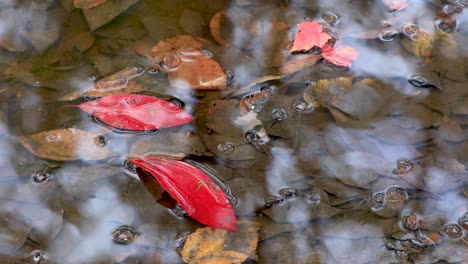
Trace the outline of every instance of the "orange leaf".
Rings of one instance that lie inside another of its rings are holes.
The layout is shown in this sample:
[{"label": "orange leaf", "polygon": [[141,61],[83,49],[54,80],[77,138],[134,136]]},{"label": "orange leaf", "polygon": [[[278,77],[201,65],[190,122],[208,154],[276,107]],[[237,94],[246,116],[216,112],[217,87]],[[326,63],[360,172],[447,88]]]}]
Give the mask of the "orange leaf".
[{"label": "orange leaf", "polygon": [[309,50],[315,46],[322,47],[331,37],[328,33],[323,33],[323,29],[321,25],[320,25],[315,21],[307,21],[299,24],[298,25],[299,30],[297,34],[292,47],[290,50],[291,52],[298,51],[305,51]]},{"label": "orange leaf", "polygon": [[324,46],[323,48],[322,46],[322,56],[328,61],[336,65],[343,66],[350,66],[352,65],[352,61],[358,58],[359,54],[359,52],[352,47],[350,46],[339,46],[335,48],[332,48],[328,46]]},{"label": "orange leaf", "polygon": [[405,9],[408,5],[408,1],[406,0],[384,0],[385,5],[392,11],[399,11]]}]

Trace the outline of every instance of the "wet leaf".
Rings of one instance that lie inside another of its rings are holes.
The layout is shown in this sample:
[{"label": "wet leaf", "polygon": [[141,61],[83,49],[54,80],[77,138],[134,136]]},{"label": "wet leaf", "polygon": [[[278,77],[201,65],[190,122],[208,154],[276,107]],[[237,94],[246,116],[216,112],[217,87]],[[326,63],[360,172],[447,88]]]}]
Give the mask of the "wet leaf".
[{"label": "wet leaf", "polygon": [[318,47],[320,48],[332,37],[328,34],[323,32],[323,27],[315,21],[306,21],[297,25],[299,29],[298,33],[297,33],[295,38],[294,43],[290,50],[291,52],[300,51],[308,51],[314,47]]},{"label": "wet leaf", "polygon": [[443,32],[437,32],[437,37],[431,54],[432,58],[431,63],[433,69],[440,74],[450,79],[457,81],[465,81],[465,64],[459,48],[456,41],[450,34]]},{"label": "wet leaf", "polygon": [[23,146],[36,156],[46,159],[62,161],[82,159],[83,160],[99,160],[109,157],[111,153],[106,147],[99,144],[99,137],[86,131],[81,130],[74,128],[68,128],[66,129],[59,129],[47,131],[28,136],[21,136],[16,138]]},{"label": "wet leaf", "polygon": [[118,17],[108,24],[98,29],[93,32],[98,36],[105,37],[111,39],[116,39],[137,40],[142,38],[147,33],[143,26],[138,17],[134,15],[125,15]]},{"label": "wet leaf", "polygon": [[193,117],[173,103],[151,96],[136,94],[114,94],[92,101],[80,104],[79,108],[89,113],[97,118],[101,121],[110,126],[119,129],[135,131],[146,131],[176,126],[184,124],[193,120]]},{"label": "wet leaf", "polygon": [[90,9],[84,9],[83,13],[86,19],[91,30],[92,31],[104,25],[112,20],[127,9],[139,0],[109,0],[95,7]]},{"label": "wet leaf", "polygon": [[65,56],[69,54],[66,53],[75,52],[79,52],[81,53],[87,50],[94,43],[95,39],[94,35],[90,32],[83,32],[76,35],[70,39],[64,42],[56,49],[54,49],[48,53],[48,60],[50,64],[55,63],[64,60],[66,60]]},{"label": "wet leaf", "polygon": [[334,48],[328,47],[330,46],[325,45],[322,49],[322,55],[324,59],[334,64],[339,66],[343,66],[347,67],[352,65],[352,61],[358,58],[359,57],[359,53],[357,50],[350,46],[338,46]]},{"label": "wet leaf", "polygon": [[154,157],[149,157],[140,159],[129,159],[133,164],[151,174],[162,187],[165,190],[175,199],[186,212],[190,216],[201,223],[218,228],[222,228],[235,231],[236,229],[236,218],[231,206],[223,190],[213,180],[200,170],[192,165],[184,162],[173,160],[167,160]]},{"label": "wet leaf", "polygon": [[460,142],[464,140],[465,138],[463,131],[459,123],[447,117],[444,117],[440,125],[439,130],[439,135],[443,140],[451,142]]},{"label": "wet leaf", "polygon": [[401,43],[404,48],[415,55],[421,57],[426,58],[430,56],[432,52],[433,46],[436,40],[436,36],[428,33],[422,30],[418,29],[418,31],[412,39],[408,37],[402,39]]},{"label": "wet leaf", "polygon": [[222,46],[223,47],[227,47],[230,45],[225,39],[222,34],[221,29],[222,25],[222,21],[224,17],[224,10],[217,12],[211,19],[210,22],[210,31],[212,36],[218,44]]},{"label": "wet leaf", "polygon": [[82,9],[90,9],[105,3],[108,0],[73,0],[73,4],[75,8]]},{"label": "wet leaf", "polygon": [[152,49],[151,52],[153,53],[149,60],[154,63],[164,62],[166,58],[181,50],[189,50],[187,51],[196,50],[202,50],[205,40],[195,37],[188,35],[179,35],[174,37],[159,41]]},{"label": "wet leaf", "polygon": [[400,11],[404,9],[408,6],[408,0],[384,0],[385,5],[391,10],[389,11]]},{"label": "wet leaf", "polygon": [[295,57],[288,61],[280,67],[280,71],[281,75],[287,75],[292,74],[305,68],[315,65],[321,58],[321,56],[317,55],[312,55],[306,54],[308,55],[293,56]]},{"label": "wet leaf", "polygon": [[220,264],[243,263],[256,248],[258,241],[258,236],[257,232],[260,228],[260,224],[256,222],[243,221],[239,221],[237,228],[237,232],[231,232],[224,230],[207,227],[198,229],[195,233],[188,235],[181,253],[184,262],[191,264]]},{"label": "wet leaf", "polygon": [[202,15],[199,13],[189,9],[185,9],[182,13],[179,19],[179,25],[182,30],[187,34],[193,35],[196,36],[202,36],[204,32],[204,29],[206,25],[206,23]]}]

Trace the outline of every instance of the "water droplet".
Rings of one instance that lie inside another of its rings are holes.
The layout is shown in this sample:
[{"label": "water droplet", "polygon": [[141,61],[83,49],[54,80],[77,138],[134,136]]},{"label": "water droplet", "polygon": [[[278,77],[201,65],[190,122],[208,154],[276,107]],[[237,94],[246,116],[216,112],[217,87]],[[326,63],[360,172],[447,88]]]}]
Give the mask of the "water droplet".
[{"label": "water droplet", "polygon": [[337,14],[333,12],[328,12],[324,13],[322,17],[323,17],[324,21],[331,26],[335,26],[339,24],[341,21],[340,16]]},{"label": "water droplet", "polygon": [[416,39],[420,32],[420,29],[418,25],[407,23],[409,24],[406,24],[402,25],[401,30],[404,35],[411,39]]},{"label": "water droplet", "polygon": [[244,134],[244,138],[246,142],[251,143],[258,142],[260,140],[260,136],[258,135],[257,130],[253,129],[251,129]]},{"label": "water droplet", "polygon": [[227,143],[222,143],[217,145],[218,152],[219,151],[225,153],[232,153],[234,150],[235,149],[233,143],[231,142],[225,142]]},{"label": "water droplet", "polygon": [[26,262],[28,263],[35,264],[46,264],[48,261],[46,256],[44,252],[40,250],[33,250],[30,255],[26,258]]},{"label": "water droplet", "polygon": [[448,4],[443,6],[443,12],[447,14],[447,15],[451,15],[458,14],[462,13],[464,9],[464,6],[462,4],[454,3],[452,4]]},{"label": "water droplet", "polygon": [[248,94],[241,99],[241,104],[247,110],[256,112],[260,112],[263,108],[266,103],[270,98],[270,94],[262,91],[259,91]]},{"label": "water droplet", "polygon": [[107,141],[106,137],[102,135],[97,135],[99,136],[94,137],[94,144],[99,147],[105,147],[107,143]]},{"label": "water droplet", "polygon": [[402,159],[397,161],[397,168],[392,171],[394,173],[392,174],[403,175],[408,173],[412,170],[413,166],[413,165],[409,160],[405,159]]},{"label": "water droplet", "polygon": [[285,120],[288,116],[289,115],[287,109],[283,108],[276,108],[272,110],[272,119],[276,121],[280,121]]},{"label": "water droplet", "polygon": [[269,197],[265,198],[265,205],[266,207],[270,207],[274,205],[282,203],[284,201],[282,197],[276,196],[267,196]]},{"label": "water droplet", "polygon": [[200,52],[205,56],[209,58],[212,58],[213,56],[212,52],[211,52],[207,50],[201,50]]},{"label": "water droplet", "polygon": [[313,205],[317,205],[321,203],[322,198],[320,194],[321,193],[315,192],[310,192],[312,193],[308,193],[305,198],[308,203]]},{"label": "water droplet", "polygon": [[398,36],[399,32],[397,30],[391,29],[384,29],[386,30],[382,30],[379,34],[379,39],[382,41],[388,42],[393,40]]},{"label": "water droplet", "polygon": [[408,213],[403,216],[401,222],[402,226],[407,230],[414,231],[418,229],[419,227],[419,222],[420,220],[418,216],[414,213]]},{"label": "water droplet", "polygon": [[36,80],[33,85],[35,87],[40,87],[41,86],[41,82],[38,80]]},{"label": "water droplet", "polygon": [[374,193],[371,200],[373,210],[374,209],[379,209],[383,207],[385,195],[383,194],[385,193]]},{"label": "water droplet", "polygon": [[126,159],[123,163],[123,169],[126,174],[136,177],[138,177],[138,175],[136,171],[136,167],[131,161],[127,160]]},{"label": "water droplet", "polygon": [[172,212],[175,214],[180,217],[184,217],[188,215],[187,214],[185,210],[177,203],[174,209],[172,209]]},{"label": "water droplet", "polygon": [[380,25],[385,28],[388,28],[392,26],[393,25],[389,22],[385,20],[381,20],[383,21],[380,21]]},{"label": "water droplet", "polygon": [[423,76],[419,75],[412,75],[408,80],[409,83],[414,86],[419,88],[423,87],[427,87],[428,83],[428,82]]},{"label": "water droplet", "polygon": [[455,18],[444,18],[440,19],[435,20],[435,24],[436,30],[441,31],[448,33],[451,33],[457,30],[458,28],[458,20]]},{"label": "water droplet", "polygon": [[157,74],[159,73],[159,69],[153,68],[149,68],[147,71],[148,74],[153,75]]},{"label": "water droplet", "polygon": [[466,230],[468,230],[468,214],[467,212],[464,216],[459,218],[458,223],[461,226]]},{"label": "water droplet", "polygon": [[274,85],[269,85],[267,84],[260,87],[260,89],[261,92],[264,92],[269,94],[272,95],[276,93],[277,93],[278,89],[278,87]]},{"label": "water droplet", "polygon": [[97,78],[97,77],[93,75],[89,77],[90,82],[91,81],[95,81]]},{"label": "water droplet", "polygon": [[45,137],[46,141],[51,143],[60,141],[61,138],[60,134],[58,134],[54,132],[50,132],[46,133]]},{"label": "water droplet", "polygon": [[47,166],[46,168],[37,170],[37,171],[33,173],[31,177],[33,181],[33,182],[38,183],[44,183],[48,182],[51,177],[51,176],[47,171],[49,167]]},{"label": "water droplet", "polygon": [[112,239],[115,243],[120,244],[129,244],[133,242],[136,236],[139,234],[130,227],[125,225],[116,229],[112,234]]},{"label": "water droplet", "polygon": [[451,238],[459,238],[463,235],[463,231],[461,227],[457,224],[449,224],[444,226],[444,233]]},{"label": "water droplet", "polygon": [[232,70],[226,69],[224,70],[226,77],[226,83],[229,84],[233,83],[235,79],[235,74]]},{"label": "water droplet", "polygon": [[295,111],[300,112],[304,112],[307,108],[307,104],[305,102],[301,101],[295,101],[297,102],[293,103],[292,107],[293,107]]},{"label": "water droplet", "polygon": [[287,187],[280,190],[279,193],[283,198],[288,199],[296,197],[297,193],[297,190],[291,187]]}]

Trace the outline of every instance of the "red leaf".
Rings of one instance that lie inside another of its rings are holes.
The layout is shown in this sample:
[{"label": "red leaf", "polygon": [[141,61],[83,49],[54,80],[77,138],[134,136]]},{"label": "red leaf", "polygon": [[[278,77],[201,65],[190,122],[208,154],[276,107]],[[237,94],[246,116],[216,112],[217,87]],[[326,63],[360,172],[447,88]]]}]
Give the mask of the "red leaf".
[{"label": "red leaf", "polygon": [[408,1],[406,0],[384,0],[385,5],[392,11],[399,11],[405,9],[408,5]]},{"label": "red leaf", "polygon": [[148,157],[140,159],[129,159],[133,164],[150,173],[156,180],[179,204],[186,212],[191,217],[203,224],[213,227],[226,229],[236,231],[236,227],[237,221],[231,205],[222,189],[209,177],[199,169],[185,162],[174,160],[168,160],[155,157]]},{"label": "red leaf", "polygon": [[323,29],[321,25],[320,25],[315,21],[308,21],[298,24],[299,30],[294,41],[294,43],[290,51],[292,52],[296,51],[309,50],[315,46],[322,47],[331,37],[328,33],[323,33]]},{"label": "red leaf", "polygon": [[120,129],[138,131],[152,130],[176,126],[192,121],[193,117],[173,103],[152,96],[136,94],[115,94],[92,101],[81,104],[79,108],[89,113],[110,126]]},{"label": "red leaf", "polygon": [[354,60],[358,58],[359,54],[357,50],[350,46],[339,46],[335,48],[332,48],[326,45],[322,47],[322,56],[328,61],[336,65],[343,66],[351,66],[352,64],[352,60]]}]

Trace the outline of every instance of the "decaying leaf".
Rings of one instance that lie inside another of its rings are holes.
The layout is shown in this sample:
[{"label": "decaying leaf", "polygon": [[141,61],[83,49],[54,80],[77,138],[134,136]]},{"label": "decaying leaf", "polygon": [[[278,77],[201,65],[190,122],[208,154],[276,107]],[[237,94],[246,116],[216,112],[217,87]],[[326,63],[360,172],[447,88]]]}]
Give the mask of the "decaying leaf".
[{"label": "decaying leaf", "polygon": [[108,0],[73,0],[73,4],[75,8],[82,9],[90,9],[105,3]]},{"label": "decaying leaf", "polygon": [[237,233],[225,230],[208,227],[198,229],[196,232],[188,236],[181,253],[184,262],[190,264],[224,264],[243,263],[256,248],[258,241],[258,236],[257,232],[260,228],[260,224],[256,222],[244,221],[238,221]]},{"label": "decaying leaf", "polygon": [[224,10],[222,10],[215,14],[210,21],[210,29],[212,36],[216,41],[220,45],[223,47],[226,47],[230,45],[224,38],[221,33],[222,20],[224,16]]},{"label": "decaying leaf", "polygon": [[61,161],[76,160],[80,159],[85,160],[98,160],[106,158],[111,154],[103,142],[102,136],[92,134],[88,132],[74,128],[66,128],[47,131],[28,136],[20,136],[16,138],[23,146],[36,156],[46,159]]}]

